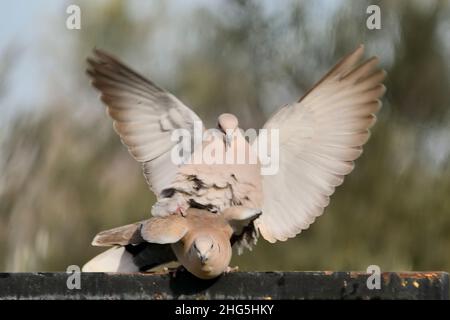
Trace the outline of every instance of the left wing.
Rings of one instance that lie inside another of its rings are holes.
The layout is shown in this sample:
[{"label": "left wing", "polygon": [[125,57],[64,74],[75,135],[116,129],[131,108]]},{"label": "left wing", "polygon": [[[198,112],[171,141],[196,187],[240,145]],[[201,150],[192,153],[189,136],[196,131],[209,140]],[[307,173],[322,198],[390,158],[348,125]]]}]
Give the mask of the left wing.
[{"label": "left wing", "polygon": [[187,129],[193,138],[195,123],[199,123],[202,131],[203,127],[200,119],[195,112],[185,105],[173,95],[139,74],[106,52],[99,50],[94,50],[95,57],[87,59],[90,67],[87,72],[91,78],[93,86],[101,92],[101,99],[107,106],[107,110],[113,121],[114,128],[133,157],[143,165],[144,176],[151,190],[158,196],[162,190],[170,185],[174,178],[178,167],[171,160],[171,150],[179,142],[171,141],[172,131],[176,129]]}]

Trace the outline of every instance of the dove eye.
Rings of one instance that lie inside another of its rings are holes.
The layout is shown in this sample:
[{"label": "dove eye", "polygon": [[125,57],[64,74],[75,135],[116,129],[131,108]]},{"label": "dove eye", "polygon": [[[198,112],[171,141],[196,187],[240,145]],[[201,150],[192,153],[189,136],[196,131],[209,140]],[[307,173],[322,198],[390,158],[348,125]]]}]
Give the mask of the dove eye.
[{"label": "dove eye", "polygon": [[211,244],[210,249],[214,248],[213,247],[213,244]]}]

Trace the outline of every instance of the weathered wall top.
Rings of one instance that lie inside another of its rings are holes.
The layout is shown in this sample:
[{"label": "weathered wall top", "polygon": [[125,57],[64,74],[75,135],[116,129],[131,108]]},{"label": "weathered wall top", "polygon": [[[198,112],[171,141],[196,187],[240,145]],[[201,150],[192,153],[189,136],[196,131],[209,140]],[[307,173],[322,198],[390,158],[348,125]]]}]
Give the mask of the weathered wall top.
[{"label": "weathered wall top", "polygon": [[0,273],[0,299],[449,299],[449,278],[447,272],[381,273],[381,289],[369,289],[367,285],[368,274],[353,272],[239,272],[227,274],[213,280],[198,280],[185,271],[175,274],[147,274],[143,273],[129,274],[80,273],[80,289],[69,289],[67,285],[69,274],[63,273]]}]

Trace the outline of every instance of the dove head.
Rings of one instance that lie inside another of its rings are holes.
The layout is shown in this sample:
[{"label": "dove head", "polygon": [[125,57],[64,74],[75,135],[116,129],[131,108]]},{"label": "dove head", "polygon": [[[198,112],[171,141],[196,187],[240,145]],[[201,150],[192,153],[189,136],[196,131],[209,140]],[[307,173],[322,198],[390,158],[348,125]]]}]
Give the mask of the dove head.
[{"label": "dove head", "polygon": [[[231,246],[229,238],[225,237],[220,234],[208,233],[200,233],[194,238],[190,246],[186,256],[176,255],[187,270],[199,278],[204,279],[209,279],[217,277],[225,271],[230,263],[232,252]],[[177,254],[177,250],[174,251]]]},{"label": "dove head", "polygon": [[225,133],[228,129],[233,131],[238,128],[238,121],[237,117],[232,114],[228,113],[223,113],[225,114],[221,114],[218,118],[218,129],[219,129]]}]

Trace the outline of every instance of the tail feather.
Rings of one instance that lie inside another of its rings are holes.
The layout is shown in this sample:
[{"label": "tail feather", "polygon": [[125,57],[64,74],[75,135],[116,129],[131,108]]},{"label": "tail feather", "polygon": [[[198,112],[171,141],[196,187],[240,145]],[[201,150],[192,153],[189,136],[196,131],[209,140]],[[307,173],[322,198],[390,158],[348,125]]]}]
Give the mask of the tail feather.
[{"label": "tail feather", "polygon": [[85,272],[134,272],[145,271],[158,266],[177,260],[170,245],[166,244],[163,245],[144,242],[138,245],[117,246],[107,250],[93,258],[83,266],[82,271]]},{"label": "tail feather", "polygon": [[82,272],[139,272],[139,267],[133,262],[133,255],[127,251],[125,247],[113,247],[109,249],[98,255],[85,264],[82,268]]}]

